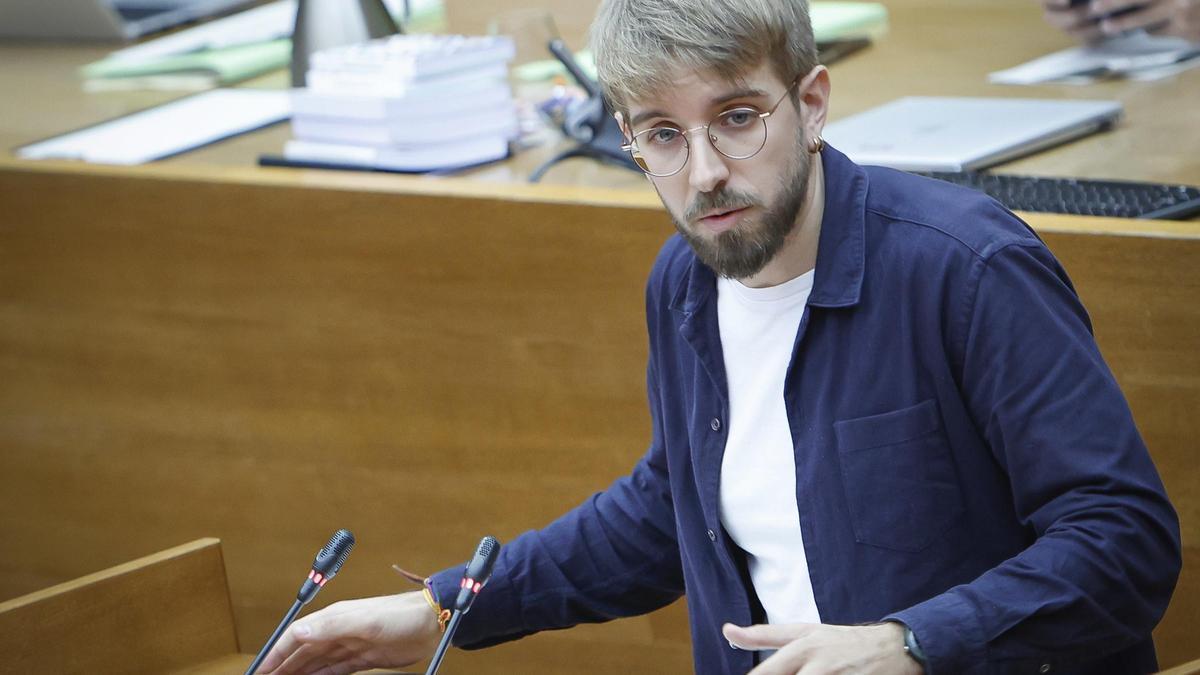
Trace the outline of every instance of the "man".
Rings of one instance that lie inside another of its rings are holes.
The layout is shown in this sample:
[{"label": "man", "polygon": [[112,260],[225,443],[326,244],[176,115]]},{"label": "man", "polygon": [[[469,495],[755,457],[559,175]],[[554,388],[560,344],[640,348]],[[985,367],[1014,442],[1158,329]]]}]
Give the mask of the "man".
[{"label": "man", "polygon": [[[654,440],[632,473],[542,530],[526,533],[505,547],[489,585],[455,637],[458,646],[481,647],[547,629],[649,612],[687,594],[697,673],[767,673],[1148,672],[1157,667],[1149,634],[1165,608],[1180,568],[1178,523],[1122,397],[1094,344],[1088,319],[1063,271],[1032,231],[997,203],[975,193],[897,172],[859,167],[819,140],[829,102],[830,74],[818,64],[805,5],[792,0],[606,0],[598,13],[592,40],[601,81],[630,145],[680,231],[661,251],[647,285],[648,385]],[[431,598],[413,594],[340,603],[299,621],[281,640],[262,672],[341,673],[373,666],[401,666],[429,657],[438,638],[436,601],[456,594],[461,567],[433,576]]]}]

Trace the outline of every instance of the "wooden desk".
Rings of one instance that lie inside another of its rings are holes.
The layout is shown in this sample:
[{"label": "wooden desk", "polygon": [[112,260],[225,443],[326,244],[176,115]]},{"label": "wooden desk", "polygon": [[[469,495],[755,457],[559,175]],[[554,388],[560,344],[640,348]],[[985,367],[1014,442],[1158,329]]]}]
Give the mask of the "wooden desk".
[{"label": "wooden desk", "polygon": [[[551,147],[451,179],[256,168],[257,153],[278,151],[288,130],[281,126],[149,166],[122,168],[0,160],[0,540],[23,543],[0,558],[0,598],[15,596],[199,536],[222,538],[240,644],[259,644],[274,625],[315,551],[337,527],[350,527],[361,541],[346,570],[315,603],[403,590],[391,563],[426,572],[464,559],[483,533],[507,539],[551,519],[628,470],[646,445],[642,286],[658,246],[673,230],[641,176],[577,160],[552,170],[540,187],[522,180]],[[1183,520],[1188,567],[1160,637],[1164,667],[1196,657],[1190,636],[1200,614],[1200,482],[1192,448],[1200,432],[1200,304],[1200,227],[1196,223],[1146,222],[1031,215],[1029,219],[1065,263],[1094,319],[1101,347],[1121,382]],[[908,93],[1115,97],[1126,103],[1129,122],[1121,128],[1012,164],[1012,170],[1200,183],[1190,112],[1198,109],[1199,72],[1161,83],[1010,89],[986,85],[983,74],[1067,44],[1041,23],[1031,2],[906,0],[890,4],[893,30],[882,42],[833,68],[835,117]],[[684,672],[690,669],[689,638],[681,604],[646,617],[539,636],[480,653],[454,654],[454,663],[483,672],[576,672],[581,668]],[[0,90],[23,94],[0,98],[0,144],[8,147],[165,100],[162,94],[84,96],[68,74],[96,50],[0,46]]]}]

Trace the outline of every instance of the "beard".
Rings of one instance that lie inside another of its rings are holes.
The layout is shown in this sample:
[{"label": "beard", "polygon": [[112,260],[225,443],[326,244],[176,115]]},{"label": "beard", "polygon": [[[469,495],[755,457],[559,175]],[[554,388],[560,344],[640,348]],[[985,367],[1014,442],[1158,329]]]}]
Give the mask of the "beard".
[{"label": "beard", "polygon": [[[778,194],[770,204],[764,204],[761,198],[753,194],[725,188],[711,192],[699,194],[687,210],[682,219],[671,213],[676,229],[690,245],[698,258],[720,276],[733,279],[743,279],[757,274],[776,256],[795,227],[798,215],[806,203],[806,193],[810,169],[810,155],[805,151],[801,131],[797,136],[795,158],[781,177]],[[732,228],[711,237],[706,237],[690,225],[706,213],[715,209],[728,211],[751,206],[759,208],[761,215],[758,219],[746,219]]]}]

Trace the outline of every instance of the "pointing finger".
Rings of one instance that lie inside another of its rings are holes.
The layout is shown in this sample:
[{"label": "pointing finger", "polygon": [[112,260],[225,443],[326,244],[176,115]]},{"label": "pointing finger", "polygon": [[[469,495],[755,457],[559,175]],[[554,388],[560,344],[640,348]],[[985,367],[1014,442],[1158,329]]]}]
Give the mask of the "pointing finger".
[{"label": "pointing finger", "polygon": [[732,644],[740,648],[750,650],[777,649],[805,635],[809,629],[809,624],[793,624],[781,625],[761,624],[748,627],[742,627],[731,624],[724,624],[722,631],[724,636]]}]

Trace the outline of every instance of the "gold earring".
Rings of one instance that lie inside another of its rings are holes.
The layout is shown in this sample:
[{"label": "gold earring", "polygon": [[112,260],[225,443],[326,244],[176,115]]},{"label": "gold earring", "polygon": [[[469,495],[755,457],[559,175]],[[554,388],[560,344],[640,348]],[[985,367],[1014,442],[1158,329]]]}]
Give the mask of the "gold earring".
[{"label": "gold earring", "polygon": [[812,154],[819,154],[825,147],[825,142],[822,137],[818,135],[814,139],[810,140],[809,147],[809,152]]}]

